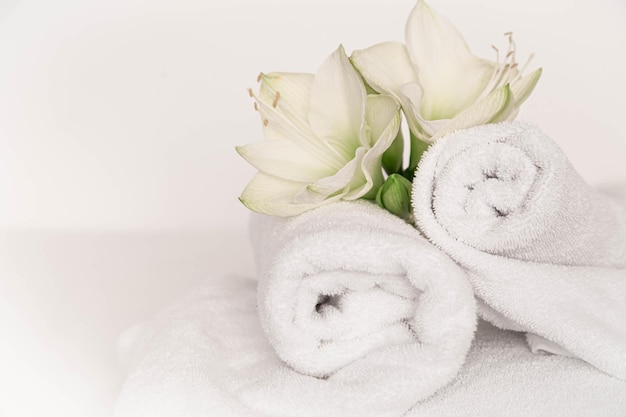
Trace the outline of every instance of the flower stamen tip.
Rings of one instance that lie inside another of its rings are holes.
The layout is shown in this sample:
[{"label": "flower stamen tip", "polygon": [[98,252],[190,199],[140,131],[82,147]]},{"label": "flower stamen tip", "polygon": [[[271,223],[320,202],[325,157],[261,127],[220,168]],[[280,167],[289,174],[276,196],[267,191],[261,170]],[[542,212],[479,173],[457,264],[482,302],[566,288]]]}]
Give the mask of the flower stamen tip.
[{"label": "flower stamen tip", "polygon": [[263,125],[266,126],[267,126],[269,122],[268,119],[263,119]]},{"label": "flower stamen tip", "polygon": [[273,108],[276,108],[279,100],[280,98],[280,93],[281,92],[277,91],[273,100],[272,105]]},{"label": "flower stamen tip", "polygon": [[247,91],[250,97],[254,97],[254,94],[252,89],[250,88],[248,88]]},{"label": "flower stamen tip", "polygon": [[257,77],[256,79],[257,83],[261,81],[264,74],[262,73],[264,72],[260,72]]}]

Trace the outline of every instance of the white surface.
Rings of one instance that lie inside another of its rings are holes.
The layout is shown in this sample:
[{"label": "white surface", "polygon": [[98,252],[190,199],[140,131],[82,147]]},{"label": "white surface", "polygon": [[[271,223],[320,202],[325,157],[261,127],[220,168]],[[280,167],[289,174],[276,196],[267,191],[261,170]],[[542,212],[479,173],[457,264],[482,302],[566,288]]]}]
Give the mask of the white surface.
[{"label": "white surface", "polygon": [[129,326],[152,317],[162,306],[170,302],[190,286],[208,277],[242,274],[250,277],[252,269],[251,254],[244,235],[221,231],[210,233],[13,233],[0,235],[0,363],[0,417],[58,416],[69,417],[98,417],[111,415],[113,403],[122,379],[122,370],[117,360],[115,346],[118,335]]},{"label": "white surface", "polygon": [[[386,40],[402,40],[404,23],[414,1],[284,1],[123,0],[0,0],[0,228],[4,229],[0,251],[1,376],[2,406],[7,415],[106,415],[118,383],[112,347],[118,331],[157,310],[169,297],[209,274],[250,271],[247,248],[242,262],[236,257],[238,245],[245,245],[246,210],[235,199],[254,171],[235,154],[233,146],[261,139],[259,121],[246,92],[260,71],[314,71],[322,60],[342,42],[348,51]],[[626,179],[626,135],[624,131],[621,98],[626,92],[626,79],[621,75],[626,39],[626,6],[619,0],[600,0],[596,2],[557,0],[432,0],[431,5],[452,19],[466,36],[474,52],[492,58],[491,44],[505,44],[504,31],[515,30],[520,56],[535,51],[535,65],[544,67],[543,77],[521,115],[537,123],[562,146],[584,178],[595,184]],[[14,405],[25,405],[19,413]]]}]

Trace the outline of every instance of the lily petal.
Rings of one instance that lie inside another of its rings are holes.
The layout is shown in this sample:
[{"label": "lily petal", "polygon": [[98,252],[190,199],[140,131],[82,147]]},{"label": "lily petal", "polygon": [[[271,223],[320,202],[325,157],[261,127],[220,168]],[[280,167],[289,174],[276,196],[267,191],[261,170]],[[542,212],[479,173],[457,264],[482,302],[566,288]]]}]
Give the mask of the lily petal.
[{"label": "lily petal", "polygon": [[303,127],[308,125],[309,96],[314,77],[313,74],[299,73],[268,73],[270,74],[260,74],[261,82],[259,93],[259,99],[277,109],[288,119],[292,121],[297,125]]},{"label": "lily petal", "polygon": [[382,173],[382,157],[384,153],[393,143],[397,135],[400,128],[401,120],[398,105],[390,96],[379,95],[377,96],[368,96],[368,104],[367,119],[370,130],[370,134],[374,142],[372,147],[364,156],[361,162],[360,172],[356,174],[350,186],[350,191],[344,197],[345,200],[351,200],[361,198],[374,198],[379,187],[383,184],[384,180]]},{"label": "lily petal", "polygon": [[367,99],[366,120],[369,131],[370,142],[368,146],[372,147],[381,142],[386,142],[379,145],[384,147],[383,152],[388,149],[397,134],[398,126],[396,126],[396,132],[391,132],[392,136],[391,141],[387,143],[388,137],[381,137],[391,123],[398,122],[395,119],[399,118],[399,105],[391,96],[385,95],[368,95]]},{"label": "lily petal", "polygon": [[357,174],[364,156],[368,150],[360,146],[355,153],[355,157],[336,173],[332,176],[323,178],[309,185],[295,196],[294,202],[306,204],[318,204],[322,201],[339,193],[346,194],[347,191],[353,188],[359,190],[366,184]]},{"label": "lily petal", "polygon": [[416,83],[407,83],[401,87],[401,97],[404,111],[410,131],[418,138],[423,141],[428,143],[432,142],[431,137],[449,123],[449,119],[427,120],[421,115],[420,111],[421,89]]},{"label": "lily petal", "polygon": [[336,169],[339,169],[346,162],[324,143],[320,141],[308,127],[302,127],[297,125],[290,119],[285,116],[276,108],[262,100],[257,100],[259,111],[263,120],[264,132],[264,136],[270,141],[279,141],[288,140],[293,142],[320,160],[325,161]]},{"label": "lily petal", "polygon": [[240,200],[250,210],[266,214],[278,216],[294,216],[324,204],[339,200],[344,194],[338,194],[317,204],[297,204],[293,202],[293,196],[308,184],[285,180],[262,173],[257,173],[246,187],[241,195]]},{"label": "lily petal", "polygon": [[354,157],[354,149],[366,143],[364,121],[366,98],[365,88],[360,77],[349,61],[341,45],[337,50],[326,59],[316,74],[311,89],[309,117],[309,122],[312,129],[319,138],[329,144],[347,161]]},{"label": "lily petal", "polygon": [[392,95],[396,100],[400,101],[400,89],[403,84],[410,83],[418,83],[418,78],[405,46],[397,42],[385,42],[362,50],[358,50],[353,52],[350,59],[352,63],[371,87],[379,93],[386,93]]},{"label": "lily petal", "polygon": [[421,104],[420,112],[426,120],[451,119],[475,101],[485,88],[495,70],[495,63],[475,57],[470,51],[464,39],[452,23],[429,8],[423,0],[418,0],[406,23],[406,42],[409,55],[418,69],[419,82],[425,94]]},{"label": "lily petal", "polygon": [[279,141],[269,141],[257,143],[236,147],[237,152],[252,165],[260,171],[273,176],[289,180],[300,182],[313,182],[321,177],[330,176],[338,170],[332,166],[332,161],[325,160],[321,160],[291,141],[285,140]]},{"label": "lily petal", "polygon": [[542,73],[542,68],[539,68],[531,73],[513,82],[510,86],[512,95],[515,102],[515,105],[519,107],[529,96],[532,92],[540,78]]},{"label": "lily petal", "polygon": [[480,100],[475,103],[449,122],[446,126],[437,132],[430,140],[432,142],[452,131],[494,122],[506,119],[515,108],[513,101],[511,92],[508,84],[495,90],[486,97]]}]

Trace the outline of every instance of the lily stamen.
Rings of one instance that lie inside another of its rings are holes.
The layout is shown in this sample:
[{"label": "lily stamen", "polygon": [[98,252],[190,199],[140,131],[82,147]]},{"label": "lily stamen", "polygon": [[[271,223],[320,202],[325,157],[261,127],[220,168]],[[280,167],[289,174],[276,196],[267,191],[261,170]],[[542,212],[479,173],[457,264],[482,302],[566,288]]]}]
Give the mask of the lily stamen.
[{"label": "lily stamen", "polygon": [[524,73],[532,60],[534,57],[534,53],[531,53],[528,58],[526,62],[523,66],[521,70],[520,69],[520,73]]},{"label": "lily stamen", "polygon": [[[520,78],[521,78],[523,71],[514,71],[519,65],[516,61],[516,44],[513,38],[513,32],[506,32],[504,35],[508,37],[509,44],[503,62],[500,61],[500,50],[492,44],[492,48],[496,51],[496,68],[490,80],[487,84],[480,97],[483,98],[485,97],[494,90],[507,84],[510,84]],[[525,66],[529,63],[527,62]]]},{"label": "lily stamen", "polygon": [[277,91],[274,98],[272,103],[272,107],[276,108],[279,100],[280,98],[280,93],[281,92]]}]

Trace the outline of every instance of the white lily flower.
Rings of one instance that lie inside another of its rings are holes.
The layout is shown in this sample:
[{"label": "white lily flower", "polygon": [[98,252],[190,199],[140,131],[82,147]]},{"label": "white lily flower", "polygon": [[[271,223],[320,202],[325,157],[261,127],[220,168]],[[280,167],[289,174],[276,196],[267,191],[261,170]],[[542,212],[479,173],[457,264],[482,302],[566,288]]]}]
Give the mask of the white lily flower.
[{"label": "white lily flower", "polygon": [[240,199],[251,210],[276,216],[291,216],[333,201],[375,197],[377,191],[383,182],[381,163],[382,155],[396,137],[400,124],[399,104],[389,95],[367,95],[363,82],[341,46],[326,59],[316,74],[275,73],[259,75],[260,89],[258,94],[250,93],[255,99],[255,107],[261,113],[266,141],[237,147],[239,154],[260,171],[245,188]]},{"label": "white lily flower", "polygon": [[431,143],[440,137],[452,131],[477,125],[513,119],[517,114],[520,106],[532,92],[541,74],[541,68],[523,77],[518,67],[515,44],[510,33],[505,34],[509,37],[509,49],[501,61],[499,55],[495,62],[476,57],[470,51],[463,37],[449,21],[429,8],[423,0],[418,0],[408,19],[406,26],[406,46],[396,42],[383,43],[352,53],[351,61],[372,88],[379,92],[390,94],[401,104],[412,134],[422,142]]}]

